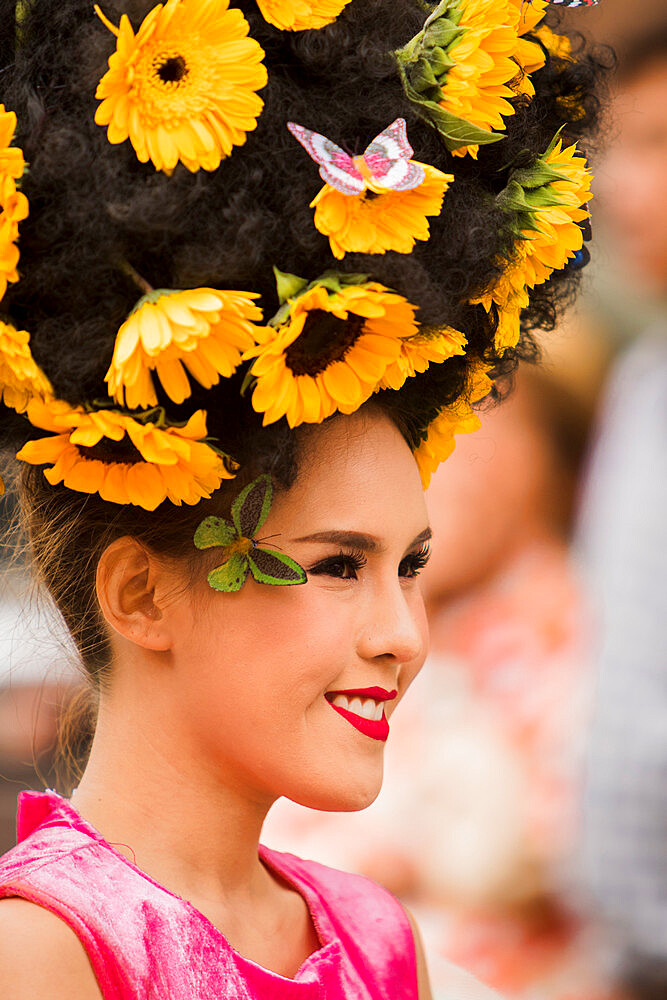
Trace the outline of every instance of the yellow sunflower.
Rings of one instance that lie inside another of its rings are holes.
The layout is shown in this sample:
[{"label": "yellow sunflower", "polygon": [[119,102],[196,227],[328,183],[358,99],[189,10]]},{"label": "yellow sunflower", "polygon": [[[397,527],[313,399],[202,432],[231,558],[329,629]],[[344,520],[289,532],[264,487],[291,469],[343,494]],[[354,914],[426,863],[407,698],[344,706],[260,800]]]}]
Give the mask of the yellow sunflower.
[{"label": "yellow sunflower", "polygon": [[482,399],[491,391],[493,384],[481,364],[473,371],[468,392],[453,404],[442,408],[439,414],[429,424],[426,436],[413,453],[418,466],[424,490],[428,488],[433,473],[441,463],[449,457],[455,446],[455,435],[474,432],[480,428],[481,422],[471,405]]},{"label": "yellow sunflower", "polygon": [[539,36],[542,29],[537,28],[545,13],[548,6],[549,0],[511,0],[518,12],[517,33],[517,43],[514,58],[519,68],[518,76],[512,81],[512,87],[517,94],[523,94],[529,97],[534,96],[534,87],[530,78],[531,74],[544,66],[546,59],[546,55],[540,44],[523,36],[530,34]]},{"label": "yellow sunflower", "polygon": [[516,346],[520,338],[521,332],[520,322],[522,310],[528,306],[529,302],[528,292],[524,285],[522,292],[514,295],[498,310],[498,323],[495,335],[495,348],[501,354],[506,348]]},{"label": "yellow sunflower", "polygon": [[17,269],[19,258],[19,252],[16,242],[18,238],[18,224],[28,216],[28,201],[24,194],[17,190],[16,182],[21,178],[25,168],[25,163],[22,151],[17,147],[11,145],[16,127],[16,114],[6,111],[4,105],[0,103],[0,298],[4,296],[8,282],[16,282],[19,278]]},{"label": "yellow sunflower", "polygon": [[0,320],[0,399],[4,404],[20,413],[24,413],[31,398],[47,399],[52,396],[52,389],[48,380],[33,359],[29,344],[30,338],[28,331],[16,329],[11,325]]},{"label": "yellow sunflower", "polygon": [[[491,288],[476,301],[484,305],[488,312],[494,302],[500,310],[500,323],[496,337],[496,345],[501,348],[514,345],[518,339],[520,310],[528,305],[528,290],[546,281],[555,270],[560,270],[583,247],[583,233],[580,224],[590,217],[587,204],[591,197],[590,187],[592,176],[585,159],[573,145],[564,149],[559,138],[552,143],[545,155],[538,160],[534,168],[529,168],[519,184],[523,186],[518,202],[520,225],[514,258]],[[551,173],[544,184],[532,183],[531,176],[547,169]]]},{"label": "yellow sunflower", "polygon": [[347,195],[326,183],[310,205],[315,208],[314,221],[316,228],[329,238],[332,254],[341,260],[346,252],[380,254],[390,251],[410,254],[417,240],[429,240],[429,216],[440,215],[444,194],[455,176],[442,172],[428,164],[420,164],[425,172],[425,179],[419,186],[409,190],[400,191],[382,187],[370,179],[366,180],[366,188],[360,195]]},{"label": "yellow sunflower", "polygon": [[429,118],[442,135],[448,149],[456,156],[469,154],[476,158],[480,145],[497,141],[505,128],[504,119],[516,112],[512,100],[521,94],[531,97],[535,93],[529,75],[544,65],[545,55],[540,44],[525,36],[539,33],[537,26],[543,17],[549,0],[440,0],[425,21],[423,29],[400,50],[395,53],[403,86],[409,99],[421,106],[421,113]]},{"label": "yellow sunflower", "polygon": [[27,442],[17,455],[20,460],[36,465],[48,465],[43,474],[52,485],[63,482],[66,487],[81,493],[98,493],[102,499],[120,504],[130,504],[153,510],[167,498],[176,505],[193,504],[211,495],[225,478],[233,478],[233,473],[228,472],[219,453],[206,443],[206,413],[202,410],[195,412],[185,426],[160,428],[152,421],[139,422],[131,417],[111,410],[85,411],[60,400],[42,401],[33,399],[28,405],[28,417],[33,426],[52,432],[50,436]]},{"label": "yellow sunflower", "polygon": [[94,117],[98,125],[107,126],[108,141],[115,144],[130,139],[140,162],[152,161],[157,170],[172,171],[179,160],[190,170],[217,170],[222,158],[229,155],[234,145],[243,145],[247,133],[253,130],[264,103],[255,93],[267,84],[262,47],[248,35],[249,27],[239,8],[229,8],[228,0],[167,0],[166,5],[159,4],[146,15],[136,35],[126,14],[122,15],[118,30],[95,8],[107,27],[117,36],[117,46],[109,61],[109,69],[97,87],[96,96],[101,102]]},{"label": "yellow sunflower", "polygon": [[309,29],[318,29],[334,21],[351,0],[257,0],[261,13],[268,22],[282,30],[290,30],[295,31]]},{"label": "yellow sunflower", "polygon": [[264,425],[285,417],[292,428],[303,422],[319,423],[337,411],[351,413],[358,409],[375,391],[391,365],[399,359],[404,339],[416,335],[415,307],[404,298],[374,281],[343,286],[337,292],[317,283],[297,297],[287,300],[284,320],[276,327],[258,331],[258,345],[244,354],[244,359],[255,358],[251,371],[256,383],[251,401],[255,410],[264,414]]},{"label": "yellow sunflower", "polygon": [[[510,101],[516,94],[509,84],[517,75],[516,53],[518,44],[517,27],[517,10],[506,0],[461,0],[458,27],[465,29],[460,37],[448,51],[448,56],[453,62],[442,88],[441,107],[458,117],[488,131],[504,129],[504,118],[515,113]],[[455,155],[470,154],[477,157],[478,145],[472,144],[453,151]]]},{"label": "yellow sunflower", "polygon": [[252,300],[259,296],[255,293],[198,288],[184,291],[159,290],[143,297],[118,332],[111,364],[105,378],[109,387],[109,394],[119,403],[133,409],[155,405],[157,399],[151,371],[155,372],[169,398],[179,404],[192,394],[187,372],[206,389],[218,383],[220,376],[229,378],[239,364],[243,352],[255,344],[254,322],[262,320],[262,313]]},{"label": "yellow sunflower", "polygon": [[401,352],[397,360],[389,366],[378,388],[400,389],[406,379],[427,370],[431,362],[440,363],[456,355],[465,355],[466,337],[460,332],[450,327],[439,330],[428,330],[420,329],[416,335],[401,341]]}]

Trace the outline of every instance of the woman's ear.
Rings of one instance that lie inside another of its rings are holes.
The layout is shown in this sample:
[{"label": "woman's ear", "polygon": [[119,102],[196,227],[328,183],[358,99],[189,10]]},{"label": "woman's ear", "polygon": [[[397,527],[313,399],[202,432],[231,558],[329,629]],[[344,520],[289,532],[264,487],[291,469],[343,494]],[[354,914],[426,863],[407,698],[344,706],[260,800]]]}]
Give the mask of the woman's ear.
[{"label": "woman's ear", "polygon": [[127,639],[146,649],[161,651],[171,649],[171,637],[168,616],[165,612],[167,606],[160,596],[167,592],[166,570],[162,564],[135,539],[128,536],[116,540],[105,549],[98,563],[96,578],[97,595],[104,618],[113,630]]}]

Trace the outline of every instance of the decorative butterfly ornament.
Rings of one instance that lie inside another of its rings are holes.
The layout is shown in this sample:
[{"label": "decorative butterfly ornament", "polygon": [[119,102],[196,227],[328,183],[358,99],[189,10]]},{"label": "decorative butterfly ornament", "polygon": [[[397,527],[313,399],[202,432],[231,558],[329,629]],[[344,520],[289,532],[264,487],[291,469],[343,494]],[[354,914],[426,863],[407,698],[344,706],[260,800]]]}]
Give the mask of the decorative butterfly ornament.
[{"label": "decorative butterfly ornament", "polygon": [[208,582],[213,589],[225,592],[234,592],[242,589],[249,571],[256,582],[271,585],[299,585],[307,582],[306,572],[299,564],[285,554],[259,545],[265,539],[256,539],[256,534],[268,517],[272,501],[273,491],[270,475],[262,475],[245,487],[233,502],[231,510],[232,522],[211,515],[201,522],[195,532],[194,543],[198,550],[221,546],[227,550],[227,558],[208,574]]},{"label": "decorative butterfly ornament", "polygon": [[408,141],[405,120],[399,117],[373,140],[362,155],[352,157],[325,136],[292,122],[287,122],[287,127],[320,167],[320,176],[331,186],[346,195],[357,196],[367,189],[377,192],[388,189],[399,191],[412,189],[422,184],[425,178],[425,171],[421,165],[412,161],[413,150]]},{"label": "decorative butterfly ornament", "polygon": [[554,5],[560,5],[568,7],[589,6],[593,6],[598,4],[601,0],[549,0]]}]

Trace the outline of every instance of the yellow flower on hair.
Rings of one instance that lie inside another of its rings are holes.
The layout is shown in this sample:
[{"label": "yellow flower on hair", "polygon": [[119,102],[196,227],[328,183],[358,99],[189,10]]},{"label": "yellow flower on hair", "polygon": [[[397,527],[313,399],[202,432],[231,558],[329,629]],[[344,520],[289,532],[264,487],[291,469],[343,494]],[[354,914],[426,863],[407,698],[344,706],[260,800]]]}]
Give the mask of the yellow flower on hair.
[{"label": "yellow flower on hair", "polygon": [[482,365],[473,368],[467,393],[449,406],[443,407],[440,412],[430,423],[425,437],[413,453],[418,466],[424,490],[428,488],[433,473],[441,463],[450,456],[455,446],[455,438],[457,434],[474,432],[480,428],[481,422],[471,405],[481,400],[491,391],[493,384]]},{"label": "yellow flower on hair", "polygon": [[[453,64],[448,70],[442,91],[441,106],[453,114],[487,131],[504,129],[504,117],[514,114],[514,108],[509,101],[516,95],[509,83],[517,74],[517,65],[514,59],[517,49],[517,12],[514,6],[506,0],[460,0],[458,27],[465,29],[447,53]],[[467,152],[476,158],[478,146],[473,144],[453,150],[455,155],[463,155]]]},{"label": "yellow flower on hair", "polygon": [[52,389],[48,380],[34,360],[29,345],[30,337],[27,331],[16,329],[11,325],[0,320],[0,398],[4,404],[20,413],[24,413],[30,400],[36,397],[46,399],[52,396]]},{"label": "yellow flower on hair", "polygon": [[366,180],[366,188],[360,195],[347,195],[328,184],[324,185],[311,203],[311,207],[315,207],[314,222],[317,229],[329,238],[332,254],[341,260],[346,252],[380,254],[390,251],[410,254],[417,240],[428,240],[430,235],[428,217],[440,215],[444,194],[454,179],[453,175],[444,173],[428,164],[419,164],[425,170],[425,179],[419,186],[408,190],[395,190],[381,187],[370,178]]},{"label": "yellow flower on hair", "polygon": [[524,284],[523,289],[518,293],[510,297],[498,311],[498,323],[495,335],[495,346],[498,353],[503,353],[506,348],[516,346],[520,338],[521,332],[521,311],[528,306],[529,302],[528,292]]},{"label": "yellow flower on hair", "polygon": [[107,140],[115,145],[129,138],[141,163],[151,160],[157,170],[172,171],[179,160],[190,170],[215,170],[236,145],[244,144],[248,132],[253,130],[264,103],[256,94],[268,82],[261,45],[248,36],[249,25],[238,8],[229,8],[229,0],[168,0],[164,5],[158,4],[145,17],[136,35],[125,13],[117,30],[96,7],[98,15],[117,38],[117,48],[109,60],[109,69],[97,87],[96,96],[101,102],[94,117],[98,125],[107,126]]},{"label": "yellow flower on hair", "polygon": [[153,511],[167,498],[176,505],[197,503],[200,499],[210,497],[224,479],[233,478],[219,453],[206,443],[206,413],[202,410],[195,412],[183,427],[168,426],[164,429],[151,420],[140,421],[113,410],[86,411],[60,400],[43,401],[33,400],[28,407],[28,417],[33,426],[52,432],[50,436],[30,441],[19,451],[17,458],[33,465],[49,465],[44,470],[45,478],[53,485],[60,483],[77,492],[99,494],[102,499],[119,504],[131,504]]},{"label": "yellow flower on hair", "polygon": [[480,145],[497,141],[505,129],[504,119],[516,113],[513,101],[518,95],[533,96],[535,91],[529,75],[545,65],[545,54],[540,44],[527,36],[539,34],[537,26],[543,17],[549,0],[440,0],[433,8],[421,31],[396,53],[400,76],[407,96],[419,106],[421,112],[440,132],[448,149],[455,155],[461,156],[467,153],[476,158]]},{"label": "yellow flower on hair", "polygon": [[441,330],[430,330],[421,328],[417,334],[401,341],[401,352],[397,360],[390,365],[380,384],[380,388],[400,389],[406,379],[427,370],[430,363],[441,363],[456,355],[465,355],[466,336],[449,326]]},{"label": "yellow flower on hair", "polygon": [[16,242],[19,234],[18,223],[24,220],[28,215],[29,208],[27,199],[23,193],[17,190],[16,182],[21,178],[25,168],[25,162],[21,149],[11,145],[14,135],[17,121],[15,113],[6,111],[4,105],[0,103],[0,299],[4,295],[8,283],[19,281],[18,268],[19,252]]},{"label": "yellow flower on hair", "polygon": [[521,93],[531,97],[535,95],[534,87],[530,79],[530,75],[545,65],[546,55],[540,44],[524,36],[530,34],[539,36],[541,29],[536,28],[545,15],[549,0],[512,0],[518,11],[517,36],[517,45],[514,57],[520,69],[518,77],[511,82],[516,93]]},{"label": "yellow flower on hair", "polygon": [[119,403],[133,409],[155,405],[157,398],[151,371],[155,372],[168,396],[176,403],[181,403],[192,394],[187,372],[206,389],[218,383],[220,377],[230,377],[238,366],[243,352],[256,343],[254,323],[262,320],[262,313],[252,300],[259,297],[256,293],[197,288],[183,291],[158,290],[143,297],[118,331],[112,361],[106,376],[110,395]]},{"label": "yellow flower on hair", "polygon": [[[532,168],[528,168],[521,180],[511,182],[506,190],[519,189],[519,196],[515,201],[515,194],[509,195],[508,206],[516,208],[520,222],[515,255],[493,286],[477,300],[489,311],[494,302],[500,311],[500,320],[495,345],[500,349],[514,345],[518,339],[520,310],[528,305],[529,290],[547,280],[555,270],[560,270],[583,247],[583,231],[579,224],[591,217],[586,204],[591,198],[590,188],[592,176],[586,160],[573,145],[563,149],[561,140],[557,138]],[[541,184],[531,182],[531,176],[545,169],[551,172],[545,182]]]},{"label": "yellow flower on hair", "polygon": [[334,21],[351,0],[257,0],[261,13],[268,22],[282,30],[290,30],[295,31],[307,29],[318,29]]},{"label": "yellow flower on hair", "polygon": [[355,284],[342,284],[336,291],[316,282],[298,296],[287,300],[280,323],[258,332],[258,345],[244,354],[245,359],[255,358],[250,372],[256,381],[252,399],[254,409],[264,414],[264,424],[269,424],[284,416],[292,428],[304,422],[319,423],[336,412],[352,413],[370,398],[391,366],[400,357],[403,340],[416,334],[415,307],[404,298],[374,281]]}]

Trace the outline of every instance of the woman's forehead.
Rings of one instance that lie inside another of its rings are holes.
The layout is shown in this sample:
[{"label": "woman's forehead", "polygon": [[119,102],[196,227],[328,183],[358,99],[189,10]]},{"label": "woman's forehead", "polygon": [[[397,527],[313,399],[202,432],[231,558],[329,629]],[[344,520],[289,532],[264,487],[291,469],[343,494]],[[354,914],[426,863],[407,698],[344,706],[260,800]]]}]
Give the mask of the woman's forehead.
[{"label": "woman's forehead", "polygon": [[292,488],[277,497],[274,512],[277,518],[289,520],[299,518],[299,536],[324,531],[355,531],[382,538],[384,525],[405,523],[405,532],[420,533],[428,524],[424,496],[416,463],[410,449],[395,425],[381,413],[373,411],[339,418],[313,429],[304,439],[297,478]]}]

